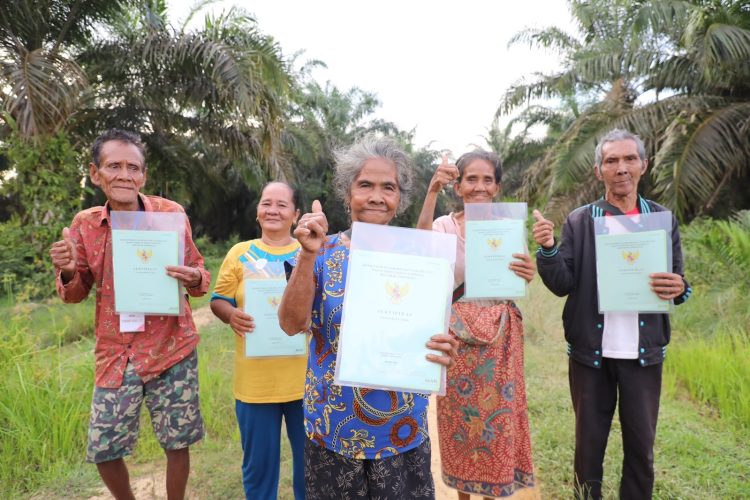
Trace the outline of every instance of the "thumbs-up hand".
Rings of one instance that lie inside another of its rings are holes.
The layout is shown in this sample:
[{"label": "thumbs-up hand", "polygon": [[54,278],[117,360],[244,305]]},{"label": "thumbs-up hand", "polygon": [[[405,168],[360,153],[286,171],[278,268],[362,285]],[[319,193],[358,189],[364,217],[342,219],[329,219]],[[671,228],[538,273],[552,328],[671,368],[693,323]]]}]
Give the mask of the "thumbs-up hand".
[{"label": "thumbs-up hand", "polygon": [[49,253],[55,268],[60,269],[63,277],[65,281],[69,281],[74,277],[77,263],[77,254],[76,245],[71,235],[68,227],[65,227],[62,232],[62,239],[54,243],[51,247]]},{"label": "thumbs-up hand", "polygon": [[319,200],[314,200],[310,212],[303,215],[300,219],[294,232],[294,237],[298,240],[304,251],[317,254],[325,239],[328,229],[328,223]]},{"label": "thumbs-up hand", "polygon": [[439,193],[443,189],[450,183],[456,180],[459,176],[459,170],[455,165],[450,163],[447,152],[442,155],[442,162],[437,168],[430,182],[428,191],[435,193]]},{"label": "thumbs-up hand", "polygon": [[554,239],[554,224],[552,221],[545,219],[538,209],[533,210],[533,215],[536,221],[532,227],[532,234],[536,243],[547,249],[554,247],[555,244]]}]

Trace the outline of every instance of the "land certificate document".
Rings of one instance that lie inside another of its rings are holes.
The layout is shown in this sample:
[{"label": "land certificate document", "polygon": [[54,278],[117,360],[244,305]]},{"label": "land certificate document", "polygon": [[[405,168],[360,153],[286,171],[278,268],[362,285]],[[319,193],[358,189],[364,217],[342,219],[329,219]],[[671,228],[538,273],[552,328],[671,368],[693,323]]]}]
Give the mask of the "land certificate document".
[{"label": "land certificate document", "polygon": [[286,286],[286,279],[244,279],[244,286],[245,297],[244,306],[244,312],[254,317],[255,327],[253,332],[245,334],[245,356],[252,357],[297,356],[306,355],[307,338],[304,334],[289,336],[279,327],[278,308]]},{"label": "land certificate document", "polygon": [[595,235],[597,278],[600,312],[670,312],[670,302],[659,298],[651,289],[649,274],[659,272],[668,272],[667,235],[665,230],[646,231],[620,234]]},{"label": "land certificate document", "polygon": [[508,268],[509,264],[516,259],[511,254],[518,253],[525,254],[525,221],[520,219],[498,219],[494,220],[467,220],[465,226],[465,298],[478,298],[499,299],[524,297],[526,293],[526,281]]},{"label": "land certificate document", "polygon": [[112,240],[115,304],[116,312],[175,315],[180,314],[180,284],[176,279],[166,275],[165,266],[178,265],[178,233],[174,231],[132,230],[116,230],[112,229]]},{"label": "land certificate document", "polygon": [[453,285],[453,272],[447,259],[364,250],[357,250],[350,253],[347,283],[337,362],[336,383],[343,385],[403,390],[415,392],[437,392],[441,389],[442,373],[441,366],[426,359],[428,353],[440,354],[425,347],[431,336],[445,331],[447,303]]}]

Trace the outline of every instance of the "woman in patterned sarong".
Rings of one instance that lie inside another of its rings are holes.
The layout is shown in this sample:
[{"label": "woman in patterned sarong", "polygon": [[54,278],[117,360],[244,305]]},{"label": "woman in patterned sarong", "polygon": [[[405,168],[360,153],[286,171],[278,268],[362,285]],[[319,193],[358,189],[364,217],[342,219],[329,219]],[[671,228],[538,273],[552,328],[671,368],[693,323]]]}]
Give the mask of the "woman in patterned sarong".
[{"label": "woman in patterned sarong", "polygon": [[[431,180],[417,227],[457,235],[454,301],[450,325],[451,333],[459,339],[456,363],[448,369],[447,394],[437,398],[437,415],[443,481],[457,491],[459,500],[468,500],[471,493],[487,498],[507,498],[515,495],[538,496],[533,472],[524,377],[523,338],[522,316],[513,301],[461,299],[465,266],[465,220],[463,211],[433,219],[438,194],[451,182],[456,193],[463,203],[490,203],[500,191],[502,171],[499,156],[479,150],[462,155],[454,166],[444,159]],[[535,265],[527,254],[514,254],[515,261],[509,266],[517,275],[530,282],[535,275]]]}]

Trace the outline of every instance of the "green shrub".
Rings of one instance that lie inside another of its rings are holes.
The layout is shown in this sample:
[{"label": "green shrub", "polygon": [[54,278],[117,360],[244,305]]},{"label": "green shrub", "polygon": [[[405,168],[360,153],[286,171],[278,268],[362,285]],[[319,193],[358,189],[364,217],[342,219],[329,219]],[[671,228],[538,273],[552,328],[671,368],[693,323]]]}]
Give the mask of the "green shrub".
[{"label": "green shrub", "polygon": [[82,192],[81,181],[83,174],[80,158],[65,132],[33,140],[23,139],[14,131],[4,143],[3,154],[7,157],[15,175],[0,184],[0,194],[12,201],[11,219],[0,224],[0,268],[5,273],[15,275],[16,287],[14,293],[22,301],[32,298],[47,297],[54,293],[52,282],[53,268],[48,255],[49,246],[61,237],[61,229],[70,223],[74,214],[80,209]]},{"label": "green shrub", "polygon": [[697,219],[683,230],[683,248],[685,259],[686,275],[693,285],[694,292],[686,304],[677,308],[672,318],[674,340],[669,349],[665,372],[665,392],[673,392],[678,388],[686,390],[690,397],[715,410],[721,417],[744,429],[750,429],[750,349],[750,308],[747,304],[747,296],[750,286],[750,211],[742,211],[729,220]]},{"label": "green shrub", "polygon": [[[750,211],[740,211],[732,218],[728,220],[701,219],[693,222],[683,230],[683,248],[685,255],[686,271],[690,278],[698,284],[704,284],[712,288],[720,288],[737,286],[746,289],[750,287],[750,254]],[[742,276],[746,279],[737,279]]]}]

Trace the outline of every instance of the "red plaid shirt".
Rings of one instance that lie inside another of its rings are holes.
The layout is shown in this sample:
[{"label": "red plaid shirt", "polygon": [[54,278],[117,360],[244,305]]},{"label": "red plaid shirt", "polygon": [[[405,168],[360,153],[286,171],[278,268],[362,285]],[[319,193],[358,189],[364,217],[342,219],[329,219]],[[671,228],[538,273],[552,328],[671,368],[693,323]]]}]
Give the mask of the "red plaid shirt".
[{"label": "red plaid shirt", "polygon": [[[119,328],[119,316],[115,311],[111,235],[108,205],[95,207],[79,212],[74,218],[70,228],[71,237],[77,245],[77,271],[72,280],[63,285],[59,270],[57,276],[57,292],[65,303],[78,303],[87,297],[92,286],[96,285],[95,347],[96,367],[96,386],[106,388],[120,388],[128,360],[132,363],[138,375],[146,382],[156,377],[191,353],[199,341],[187,298],[185,297],[185,314],[181,316],[147,316],[145,331],[137,333],[120,333]],[[210,273],[204,269],[204,260],[193,241],[190,225],[186,217],[185,242],[185,265],[199,269],[203,276],[200,286],[186,290],[190,295],[197,297],[206,294],[210,284]],[[160,197],[139,195],[146,211],[167,212],[185,212],[179,204]]]}]

